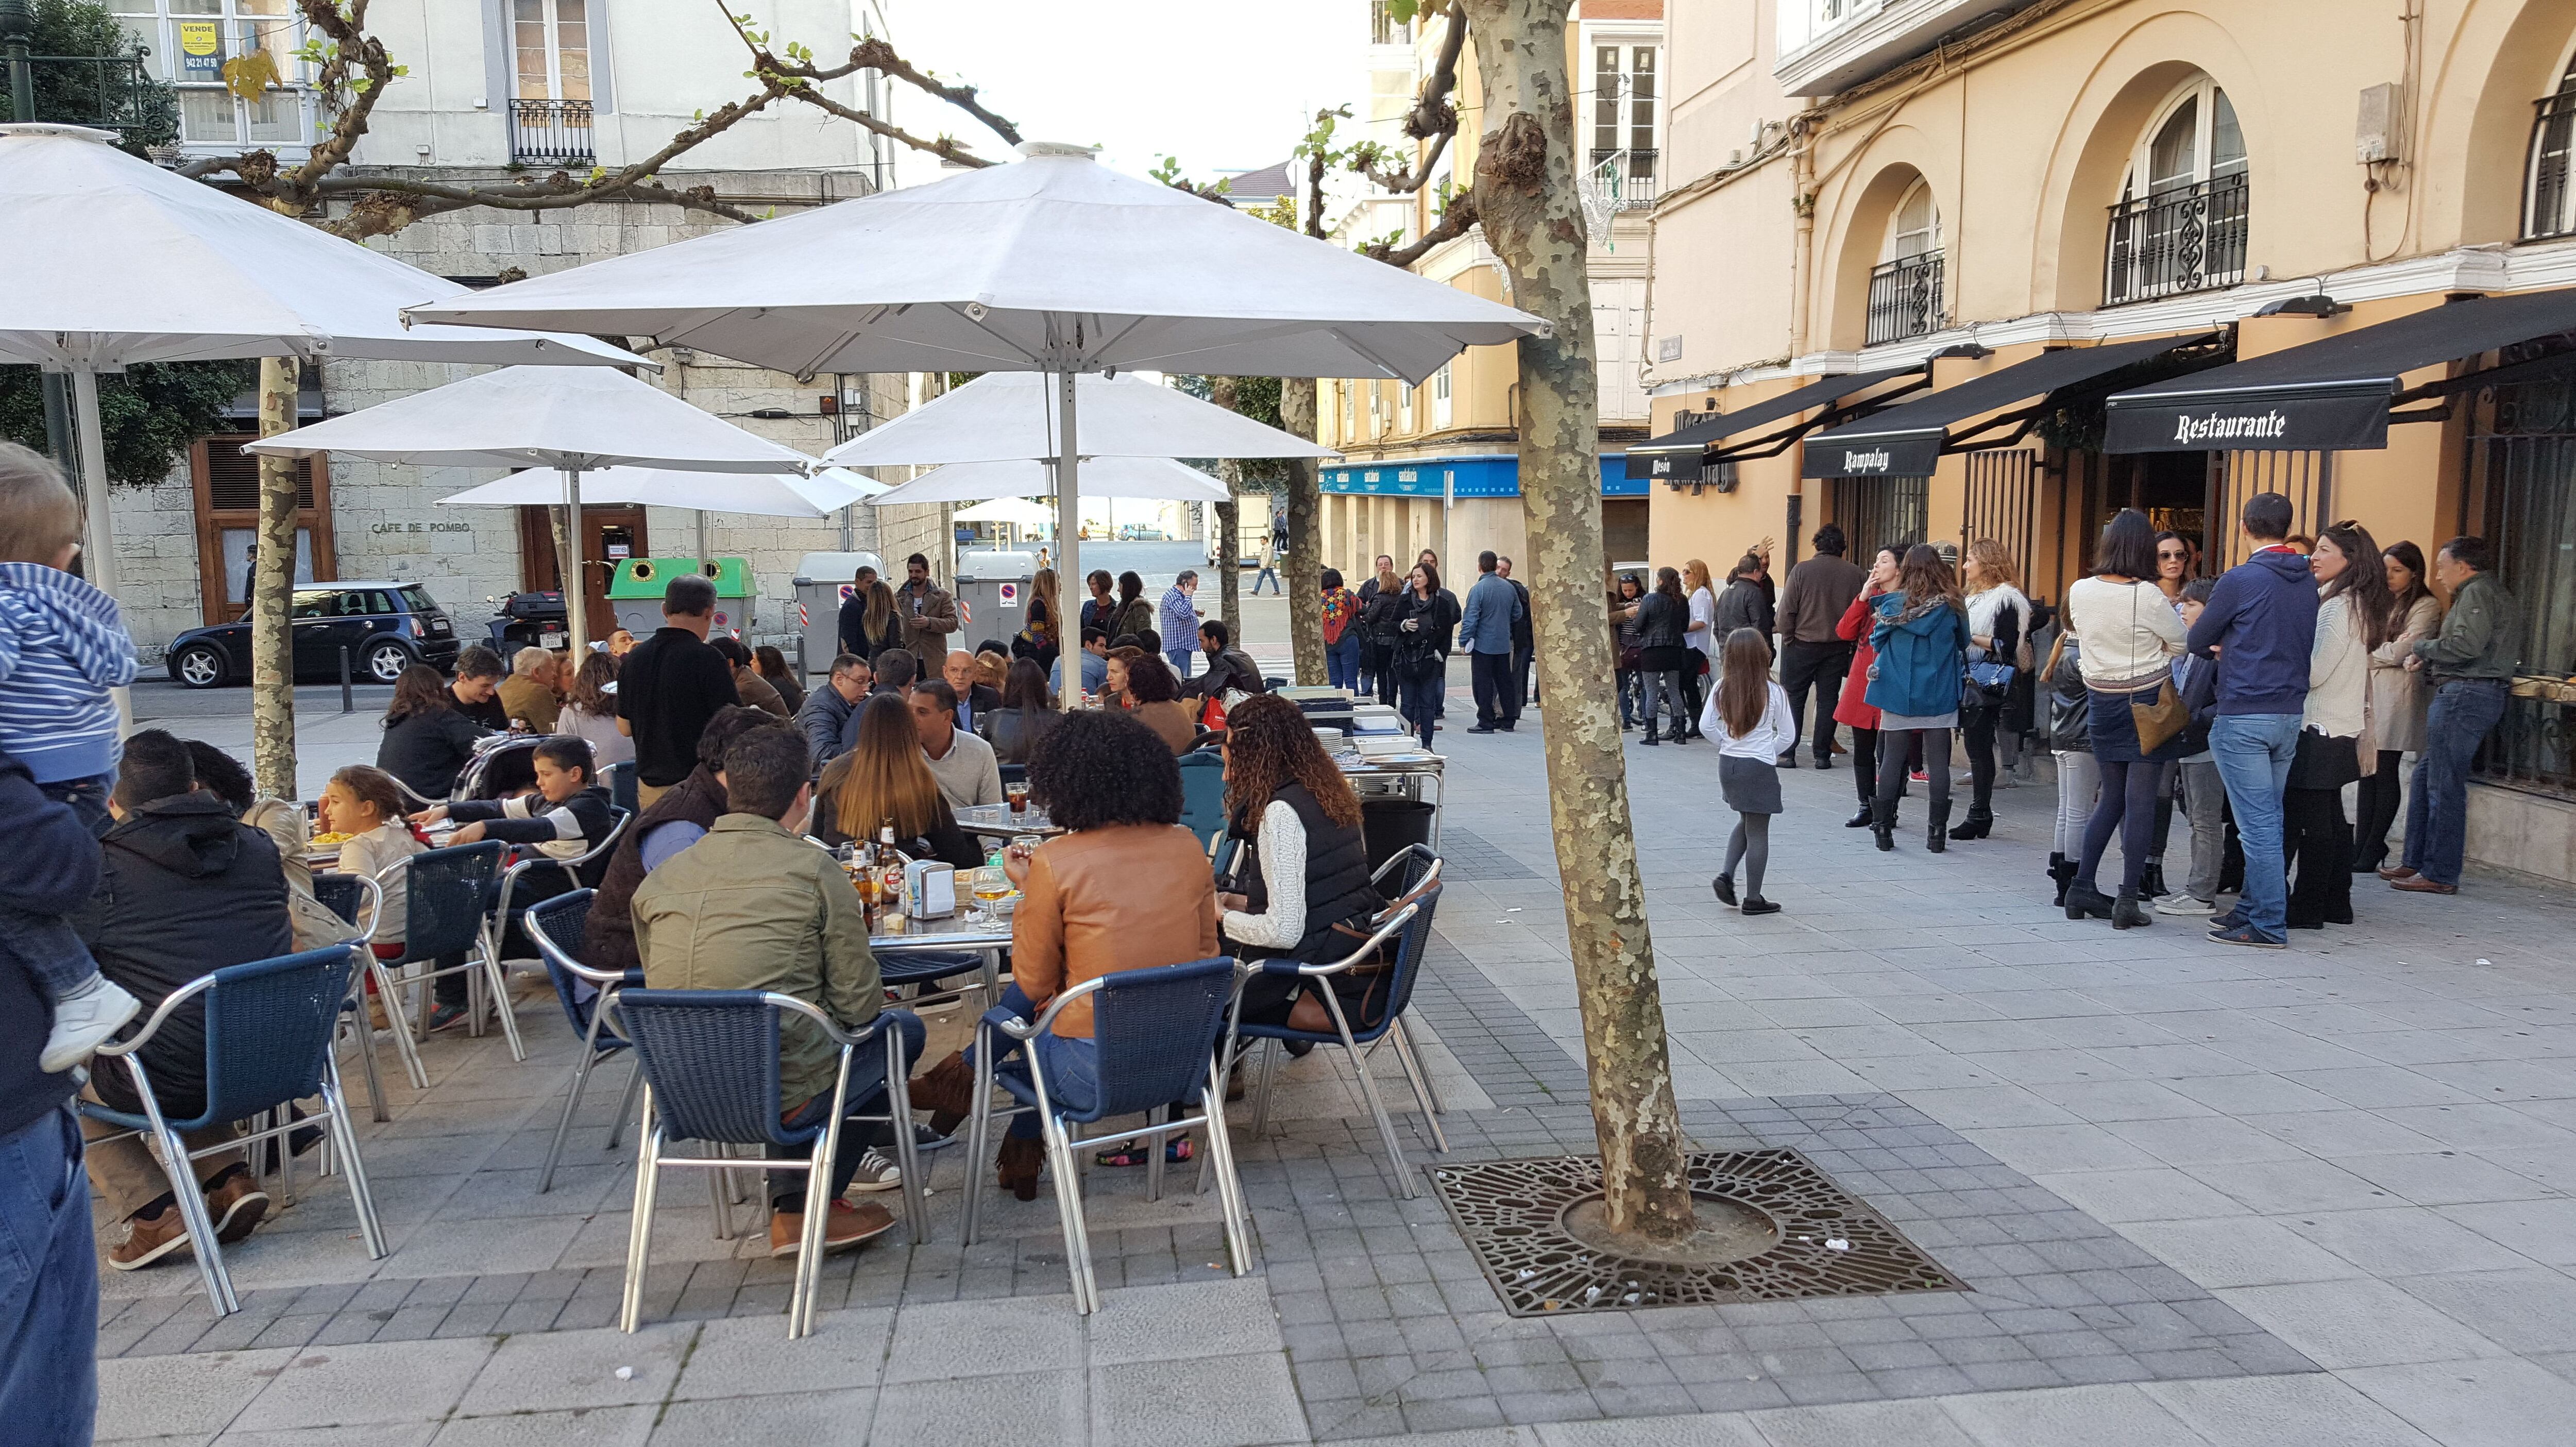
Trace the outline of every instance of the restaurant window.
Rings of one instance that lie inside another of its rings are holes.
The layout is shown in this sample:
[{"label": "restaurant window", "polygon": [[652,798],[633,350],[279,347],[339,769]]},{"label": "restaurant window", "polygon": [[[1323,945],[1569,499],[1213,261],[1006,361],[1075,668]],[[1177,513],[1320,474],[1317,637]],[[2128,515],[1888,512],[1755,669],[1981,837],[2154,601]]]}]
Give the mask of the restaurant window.
[{"label": "restaurant window", "polygon": [[2536,102],[2536,115],[2530,145],[2522,234],[2524,239],[2539,239],[2576,234],[2576,59],[2571,59],[2555,91]]},{"label": "restaurant window", "polygon": [[[207,625],[230,622],[245,614],[256,549],[259,495],[258,458],[240,450],[257,435],[239,431],[202,436],[190,446],[190,466],[198,547],[202,615]],[[334,576],[328,473],[322,457],[297,459],[298,497],[296,583],[333,580]]]},{"label": "restaurant window", "polygon": [[[190,149],[261,148],[294,151],[310,147],[314,133],[313,104],[306,67],[296,56],[305,41],[305,27],[294,0],[110,0],[110,8],[121,26],[150,51],[146,63],[155,75],[178,90],[182,145]],[[243,101],[226,89],[226,65],[264,54],[278,83],[263,89],[255,100]]]},{"label": "restaurant window", "polygon": [[1919,177],[1902,197],[1890,219],[1879,262],[1871,271],[1865,343],[1873,345],[1931,333],[1944,325],[1944,269],[1939,213],[1928,185]]},{"label": "restaurant window", "polygon": [[2570,679],[2576,677],[2576,379],[2563,378],[2495,388],[2485,430],[2471,436],[2472,490],[2483,507],[2467,517],[2493,546],[2497,576],[2523,613],[2522,676],[2547,678],[2557,685],[2548,695],[2516,693],[2473,764],[2473,775],[2487,782],[2563,798],[2576,798],[2576,702],[2570,702]]},{"label": "restaurant window", "polygon": [[1609,189],[1624,207],[1640,208],[1652,205],[1656,192],[1658,75],[1659,46],[1645,44],[1607,43],[1594,46],[1591,165],[1597,170],[1608,168]]},{"label": "restaurant window", "polygon": [[2110,217],[2104,293],[2105,306],[2239,284],[2244,279],[2249,213],[2246,147],[2234,108],[2224,91],[2204,76],[2177,91],[2139,140]]}]

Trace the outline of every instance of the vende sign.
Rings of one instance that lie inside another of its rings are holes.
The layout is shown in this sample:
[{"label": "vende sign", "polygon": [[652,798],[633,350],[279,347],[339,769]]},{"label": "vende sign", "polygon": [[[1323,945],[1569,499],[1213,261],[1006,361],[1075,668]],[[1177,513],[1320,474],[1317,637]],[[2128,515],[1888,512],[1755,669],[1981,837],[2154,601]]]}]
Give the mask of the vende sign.
[{"label": "vende sign", "polygon": [[2187,413],[2176,416],[2172,442],[2185,447],[2197,447],[2215,443],[2244,442],[2281,439],[2287,430],[2288,418],[2281,410],[2273,409],[2257,414],[2232,414],[2212,412],[2195,415]]}]

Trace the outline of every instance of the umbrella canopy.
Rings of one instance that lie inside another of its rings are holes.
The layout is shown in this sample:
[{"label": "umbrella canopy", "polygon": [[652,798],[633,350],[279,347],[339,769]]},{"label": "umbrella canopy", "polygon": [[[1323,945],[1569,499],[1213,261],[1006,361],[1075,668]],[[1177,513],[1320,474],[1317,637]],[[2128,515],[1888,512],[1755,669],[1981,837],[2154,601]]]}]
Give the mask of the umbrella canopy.
[{"label": "umbrella canopy", "polygon": [[654,364],[590,338],[439,326],[405,327],[401,308],[467,293],[462,286],[123,153],[110,132],[60,125],[0,124],[0,201],[10,218],[0,243],[0,360],[72,373],[89,531],[86,558],[94,582],[114,593],[116,556],[108,541],[103,429],[97,411],[95,373],[139,362],[279,356],[326,356],[487,363]]},{"label": "umbrella canopy", "polygon": [[1053,519],[1050,511],[1037,503],[1021,498],[996,498],[958,511],[954,516],[958,521],[1006,523],[1022,527],[1043,526]]},{"label": "umbrella canopy", "polygon": [[[1049,496],[1056,484],[1051,468],[1034,460],[956,463],[940,467],[870,498],[875,506]],[[1085,458],[1078,477],[1081,497],[1223,502],[1229,495],[1223,482],[1170,458]]]},{"label": "umbrella canopy", "polygon": [[[1056,458],[1062,423],[1053,379],[1031,372],[991,372],[833,448],[826,459],[847,466],[914,465]],[[1138,377],[1085,374],[1076,379],[1083,457],[1220,458],[1330,458],[1334,450],[1169,387]],[[1086,484],[1084,495],[1102,495]]]},{"label": "umbrella canopy", "polygon": [[[659,506],[762,516],[820,518],[887,491],[888,486],[840,468],[824,469],[810,476],[713,473],[674,469],[619,466],[582,474],[584,502]],[[471,506],[559,505],[564,497],[565,475],[556,468],[531,468],[439,500],[442,505]]]},{"label": "umbrella canopy", "polygon": [[[1156,369],[1204,374],[1424,379],[1467,345],[1503,343],[1547,329],[1541,319],[1169,187],[1099,166],[1084,148],[1024,143],[1020,160],[551,274],[415,309],[416,320],[650,336],[660,345],[688,345],[793,374],[951,370],[1048,372],[1058,377],[1062,470],[1079,472],[1077,373]],[[1066,477],[1056,485],[1063,568],[1076,571],[1075,483]]]},{"label": "umbrella canopy", "polygon": [[[503,368],[248,444],[244,450],[263,455],[302,456],[333,452],[400,464],[434,466],[550,467],[561,470],[563,486],[557,500],[578,518],[584,472],[627,464],[702,473],[801,473],[811,464],[803,455],[725,422],[637,378],[609,369]],[[586,646],[586,608],[567,607],[571,641],[576,655]],[[567,532],[571,579],[581,577],[581,528]]]}]

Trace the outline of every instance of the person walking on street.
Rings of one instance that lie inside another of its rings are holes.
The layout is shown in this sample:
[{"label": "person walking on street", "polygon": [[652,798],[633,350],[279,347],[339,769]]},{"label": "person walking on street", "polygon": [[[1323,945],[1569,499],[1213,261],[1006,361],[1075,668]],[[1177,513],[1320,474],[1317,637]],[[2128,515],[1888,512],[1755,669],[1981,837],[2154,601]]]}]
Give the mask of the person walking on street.
[{"label": "person walking on street", "polygon": [[1706,679],[1710,674],[1715,641],[1722,636],[1716,625],[1716,596],[1712,574],[1704,561],[1693,557],[1683,567],[1681,585],[1687,609],[1683,640],[1689,652],[1679,667],[1682,709],[1676,716],[1675,741],[1699,735],[1698,722]]},{"label": "person walking on street", "polygon": [[2467,774],[2477,750],[2502,716],[2513,678],[2521,665],[2523,621],[2515,600],[2491,574],[2492,550],[2484,537],[2460,536],[2442,546],[2435,558],[2435,579],[2452,597],[2438,636],[2417,642],[2405,666],[2431,676],[2434,694],[2428,710],[2426,743],[2413,776],[2402,864],[2379,871],[2399,891],[2438,894],[2457,893],[2464,858]]},{"label": "person walking on street", "polygon": [[1525,704],[1535,702],[1531,672],[1534,653],[1534,614],[1531,610],[1531,595],[1527,586],[1513,577],[1513,562],[1509,556],[1500,556],[1497,563],[1497,573],[1513,588],[1521,608],[1512,625],[1511,685],[1506,713],[1506,728],[1517,722]]},{"label": "person walking on street", "polygon": [[2357,808],[2354,873],[2373,874],[2388,860],[2388,834],[2400,811],[2403,755],[2425,752],[2431,691],[2423,672],[2405,667],[2416,643],[2438,636],[2443,610],[2428,585],[2430,574],[2419,546],[2403,539],[2382,550],[2382,564],[2391,597],[2392,623],[2386,640],[2371,651],[2369,704],[2377,758],[2375,768],[2361,780]]},{"label": "person walking on street", "polygon": [[1201,613],[1192,602],[1200,580],[1196,571],[1182,570],[1161,599],[1155,623],[1164,642],[1163,656],[1170,664],[1177,678],[1185,680],[1191,676],[1190,662],[1195,652],[1191,642],[1197,637]]},{"label": "person walking on street", "polygon": [[903,631],[903,645],[918,658],[926,660],[943,656],[949,647],[949,636],[960,629],[958,608],[951,594],[932,583],[927,556],[917,553],[906,559],[907,583],[895,593],[896,614]]},{"label": "person walking on street", "polygon": [[740,703],[733,665],[707,642],[717,602],[713,583],[704,576],[686,573],[668,583],[662,608],[665,625],[631,651],[620,667],[618,705],[619,728],[635,740],[639,808],[648,808],[695,767],[699,735],[718,709]]},{"label": "person walking on street", "polygon": [[1400,594],[1402,583],[1393,570],[1391,555],[1380,554],[1374,561],[1374,572],[1354,590],[1354,614],[1352,632],[1358,639],[1358,673],[1354,691],[1360,702],[1378,694],[1384,669],[1384,651],[1377,631],[1369,622],[1372,604],[1383,594]]},{"label": "person walking on street", "polygon": [[1326,567],[1321,574],[1321,627],[1326,656],[1328,686],[1349,690],[1356,695],[1360,690],[1361,633],[1356,624],[1360,606],[1358,596],[1345,586],[1340,571]]},{"label": "person walking on street", "polygon": [[2048,710],[2048,739],[2056,766],[2057,798],[2049,871],[2054,887],[2053,907],[2064,908],[2077,871],[2085,830],[2099,794],[2099,775],[2090,748],[2090,695],[2081,673],[2081,651],[2061,611],[2054,645],[2043,670]]},{"label": "person walking on street", "polygon": [[[2001,669],[2013,669],[2029,624],[2031,606],[2017,586],[2017,567],[2008,549],[1997,539],[1981,538],[1969,544],[1963,568],[1971,638],[1969,665],[1991,664]],[[1997,740],[2010,684],[1988,685],[1973,677],[1963,693],[1963,727],[1971,771],[1972,799],[1966,821],[1950,830],[1952,840],[1985,839],[1994,825],[1991,801],[1998,770]]]},{"label": "person walking on street", "polygon": [[[2223,574],[2201,619],[2189,631],[2188,646],[2198,657],[2222,659],[2210,744],[2240,836],[2245,864],[2244,894],[2234,909],[2212,921],[2211,939],[2260,949],[2286,946],[2286,884],[2281,800],[2296,752],[2315,644],[2317,594],[2306,556],[2286,542],[2293,508],[2285,494],[2264,491],[2249,498],[2240,515],[2240,529],[2255,548],[2250,558]],[[2093,727],[2104,727],[2097,709]]]},{"label": "person walking on street", "polygon": [[[1777,601],[1775,622],[1780,639],[1782,681],[1798,734],[1805,733],[1807,697],[1811,690],[1816,701],[1812,756],[1818,769],[1831,768],[1836,707],[1855,648],[1838,629],[1838,621],[1858,596],[1869,575],[1844,557],[1850,543],[1840,525],[1828,523],[1811,535],[1816,554],[1790,567]],[[1790,749],[1784,750],[1783,762],[1794,762],[1795,736]],[[1867,798],[1869,784],[1864,780],[1861,793]]]},{"label": "person walking on street", "polygon": [[[1897,588],[1901,558],[1896,548],[1883,548],[1875,554],[1872,567],[1864,576],[1864,585],[1846,604],[1834,630],[1837,640],[1851,643],[1853,650],[1829,719],[1820,720],[1819,736],[1830,741],[1834,722],[1853,729],[1852,759],[1858,810],[1844,823],[1847,828],[1867,827],[1874,822],[1880,711],[1868,703],[1865,695],[1876,654],[1868,639],[1876,618],[1875,599]],[[1824,708],[1824,697],[1819,693],[1818,708]],[[1797,698],[1792,693],[1793,723]]]},{"label": "person walking on street", "polygon": [[[2209,727],[2215,716],[2217,663],[2195,657],[2187,651],[2172,661],[2174,684],[2190,722],[2184,727],[2184,752],[2172,767],[2181,782],[2182,810],[2191,831],[2190,864],[2182,888],[2157,900],[2156,912],[2177,917],[2208,918],[2218,913],[2214,903],[2225,854],[2225,792],[2207,745]],[[2186,582],[2177,609],[2187,631],[2200,618],[2215,587],[2215,579],[2195,577]]]},{"label": "person walking on street", "polygon": [[2286,923],[2295,930],[2353,923],[2350,887],[2352,839],[2341,801],[2344,786],[2361,781],[2378,760],[2369,736],[2368,694],[2369,652],[2385,642],[2395,620],[2376,541],[2356,522],[2344,521],[2323,528],[2309,558],[2320,596],[2310,680],[2297,747],[2284,795],[2285,850],[2296,871],[2287,895]]},{"label": "person walking on street", "polygon": [[1379,703],[1390,708],[1397,705],[1400,682],[1395,663],[1401,641],[1398,628],[1407,589],[1406,581],[1394,572],[1390,555],[1378,556],[1379,576],[1362,585],[1360,627],[1364,636],[1363,669]]},{"label": "person walking on street", "polygon": [[[1775,913],[1781,907],[1763,897],[1761,887],[1768,860],[1768,827],[1771,816],[1783,811],[1777,758],[1795,748],[1799,734],[1783,687],[1771,679],[1772,653],[1769,640],[1749,627],[1731,631],[1722,642],[1720,671],[1700,722],[1703,733],[1718,740],[1720,789],[1725,804],[1738,815],[1727,846],[1724,867],[1711,883],[1717,898],[1748,916]],[[1740,862],[1745,870],[1745,891],[1739,904],[1733,877]]]},{"label": "person walking on street", "polygon": [[[838,610],[836,630],[839,651],[872,660],[875,651],[894,645],[897,639],[882,638],[870,631],[869,614],[871,597],[878,580],[878,571],[874,566],[861,565],[855,569],[851,589]],[[877,628],[883,628],[890,618],[882,615],[874,621]]]},{"label": "person walking on street", "polygon": [[[2101,776],[2100,795],[2086,828],[2081,855],[2065,906],[2068,918],[2101,917],[2123,930],[2152,923],[2141,902],[2140,888],[2153,830],[2157,792],[2167,762],[2180,757],[2185,742],[2178,728],[2151,742],[2142,736],[2136,709],[2177,704],[2170,659],[2183,651],[2187,630],[2155,582],[2154,527],[2143,512],[2124,508],[2105,526],[2095,557],[2093,575],[2070,584],[2063,612],[2079,648],[2082,672],[2089,692],[2089,723],[2093,756]],[[2122,878],[2117,899],[2103,895],[2095,884],[2099,863],[2116,831],[2122,844]]]},{"label": "person walking on street", "polygon": [[1469,655],[1472,684],[1478,718],[1470,733],[1485,734],[1512,729],[1507,699],[1511,685],[1512,625],[1523,616],[1517,593],[1498,573],[1498,556],[1490,550],[1478,554],[1479,579],[1468,592],[1458,636]]},{"label": "person walking on street", "polygon": [[1623,730],[1638,727],[1642,664],[1642,646],[1639,619],[1640,607],[1645,591],[1642,581],[1635,572],[1620,572],[1608,597],[1608,620],[1613,634],[1614,680]]},{"label": "person walking on street", "polygon": [[1877,849],[1892,850],[1896,810],[1907,780],[1908,744],[1920,735],[1931,794],[1926,851],[1944,852],[1950,807],[1949,744],[1954,730],[1969,638],[1965,604],[1949,568],[1932,548],[1916,543],[1905,554],[1895,591],[1875,598],[1871,645],[1877,655],[1865,699],[1881,711],[1874,833]]},{"label": "person walking on street", "polygon": [[1637,603],[1642,683],[1640,711],[1645,727],[1644,745],[1660,745],[1659,716],[1668,714],[1672,720],[1672,737],[1677,744],[1688,741],[1688,729],[1683,720],[1682,671],[1696,664],[1698,654],[1684,641],[1689,612],[1680,573],[1671,567],[1658,568],[1655,588]]},{"label": "person walking on street", "polygon": [[1438,696],[1445,691],[1446,667],[1451,645],[1451,631],[1458,621],[1459,609],[1449,592],[1442,588],[1435,563],[1422,562],[1412,572],[1407,590],[1401,596],[1394,667],[1403,688],[1403,716],[1418,729],[1423,749],[1430,753],[1437,724]]},{"label": "person walking on street", "polygon": [[1251,590],[1252,596],[1258,596],[1263,582],[1267,580],[1274,595],[1282,591],[1276,567],[1287,550],[1288,530],[1285,514],[1274,515],[1270,544]]}]

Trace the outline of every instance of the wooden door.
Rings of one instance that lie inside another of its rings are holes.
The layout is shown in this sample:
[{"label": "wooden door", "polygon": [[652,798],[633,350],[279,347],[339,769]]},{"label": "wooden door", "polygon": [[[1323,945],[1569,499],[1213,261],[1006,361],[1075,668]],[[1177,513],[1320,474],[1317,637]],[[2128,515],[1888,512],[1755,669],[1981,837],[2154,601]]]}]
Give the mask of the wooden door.
[{"label": "wooden door", "polygon": [[[587,635],[594,640],[603,639],[618,626],[606,599],[606,589],[617,564],[631,557],[649,557],[645,509],[639,506],[586,504],[583,508],[583,548]],[[522,588],[527,591],[554,591],[560,587],[559,566],[547,507],[528,506],[519,508]]]},{"label": "wooden door", "polygon": [[[258,458],[241,450],[243,444],[258,439],[255,432],[209,434],[190,445],[190,467],[198,545],[202,615],[208,626],[232,622],[245,614],[258,525]],[[326,458],[318,456],[298,459],[298,558],[293,581],[299,585],[336,579]]]}]

